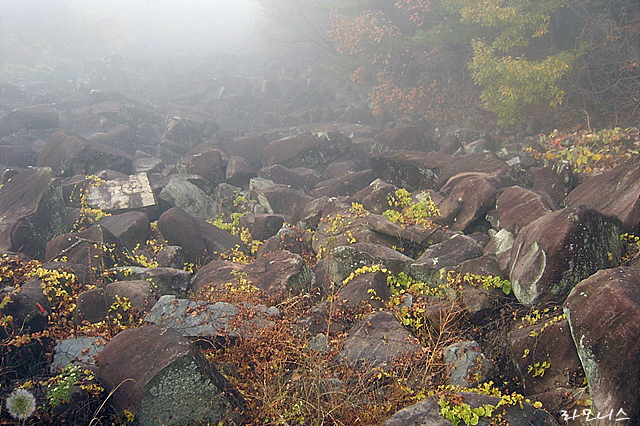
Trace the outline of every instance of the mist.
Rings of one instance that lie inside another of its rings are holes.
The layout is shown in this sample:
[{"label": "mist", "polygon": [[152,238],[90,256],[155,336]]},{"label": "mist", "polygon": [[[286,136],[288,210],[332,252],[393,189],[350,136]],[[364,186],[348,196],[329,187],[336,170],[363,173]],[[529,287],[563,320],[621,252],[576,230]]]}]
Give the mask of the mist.
[{"label": "mist", "polygon": [[184,0],[179,2],[166,0],[140,0],[136,1],[118,0],[105,1],[101,0],[0,0],[0,64],[22,64],[32,67],[57,61],[63,58],[93,58],[116,53],[126,56],[131,59],[162,55],[220,52],[228,53],[251,52],[259,50],[259,40],[256,23],[259,18],[258,6],[251,0]]}]

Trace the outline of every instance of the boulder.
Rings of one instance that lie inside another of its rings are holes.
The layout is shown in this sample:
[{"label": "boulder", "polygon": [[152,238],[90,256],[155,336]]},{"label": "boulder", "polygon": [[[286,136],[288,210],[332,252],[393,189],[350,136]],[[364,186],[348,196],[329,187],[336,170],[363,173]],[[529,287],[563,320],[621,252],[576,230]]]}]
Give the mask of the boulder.
[{"label": "boulder", "polygon": [[123,331],[114,337],[99,354],[97,360],[98,368],[96,376],[103,384],[107,392],[113,392],[110,402],[120,414],[127,410],[135,414],[137,423],[142,426],[156,425],[160,423],[166,426],[175,426],[205,422],[215,425],[219,422],[237,420],[235,411],[244,405],[241,396],[230,385],[218,370],[206,358],[199,349],[176,331],[168,327],[159,325],[149,325]]},{"label": "boulder", "polygon": [[0,250],[24,253],[34,258],[42,259],[45,254],[45,246],[50,239],[64,231],[66,214],[62,190],[59,183],[55,178],[50,168],[29,168],[20,172],[0,188]]},{"label": "boulder", "polygon": [[[262,305],[252,306],[247,304],[240,306],[225,302],[212,303],[204,301],[194,301],[187,299],[180,299],[170,295],[165,295],[160,298],[145,318],[145,321],[155,324],[168,326],[177,331],[183,336],[191,338],[204,338],[212,341],[219,337],[251,337],[255,332],[271,326],[275,323],[268,318],[279,314],[278,308],[268,308]],[[239,315],[244,310],[247,316]]]},{"label": "boulder", "polygon": [[[382,426],[423,426],[451,426],[452,422],[440,414],[441,410],[439,403],[441,398],[449,399],[453,398],[457,401],[452,404],[468,404],[472,409],[485,405],[491,405],[495,406],[501,401],[499,397],[473,393],[456,392],[451,395],[437,395],[431,396],[415,404],[405,408],[397,412],[383,423]],[[495,414],[501,413],[502,420],[505,424],[516,425],[555,426],[560,424],[548,413],[542,409],[537,409],[527,402],[523,402],[522,405],[517,404],[503,407],[495,413],[493,417],[479,417],[477,425],[488,426],[497,422]]]},{"label": "boulder", "polygon": [[69,132],[59,131],[52,136],[47,142],[39,156],[38,166],[42,167],[46,166],[51,167],[56,175],[69,176],[76,174],[94,174],[101,170],[110,169],[127,174],[131,174],[134,159],[131,155],[110,147],[89,140]]},{"label": "boulder", "polygon": [[317,183],[321,180],[321,174],[317,171],[309,168],[299,167],[291,169],[279,164],[261,168],[258,172],[259,177],[270,180],[277,184],[287,185],[294,189],[303,189],[308,190],[314,188]]},{"label": "boulder", "polygon": [[74,337],[57,341],[54,348],[53,357],[53,361],[49,367],[49,371],[54,374],[58,374],[64,368],[70,364],[78,366],[84,369],[90,367],[95,366],[95,358],[102,349],[106,342],[104,339],[95,337]]},{"label": "boulder", "polygon": [[242,279],[277,300],[282,300],[291,295],[310,291],[312,280],[312,273],[302,258],[298,255],[284,250],[280,250],[265,255],[247,265],[223,261],[213,261],[199,269],[194,277],[192,288],[193,292],[197,293],[211,286],[224,290],[227,283],[235,284],[237,280],[232,271],[238,271],[242,273]]},{"label": "boulder", "polygon": [[366,187],[375,179],[370,169],[348,174],[328,180],[320,182],[316,185],[316,188],[310,191],[309,195],[315,198],[326,196],[332,197],[337,196],[352,196]]},{"label": "boulder", "polygon": [[510,186],[505,183],[509,181],[508,177],[512,168],[490,151],[478,153],[467,155],[450,160],[444,163],[438,175],[438,189],[443,186],[454,176],[469,173],[487,174],[505,181],[501,186]]},{"label": "boulder", "polygon": [[250,179],[257,176],[256,170],[248,161],[241,157],[233,156],[229,158],[225,173],[225,181],[229,184],[237,187],[246,188],[248,187]]},{"label": "boulder", "polygon": [[104,227],[110,232],[126,247],[131,251],[135,249],[138,244],[143,244],[151,237],[151,229],[148,214],[138,211],[133,211],[115,215],[105,216],[95,223]]},{"label": "boulder", "polygon": [[306,133],[277,140],[269,143],[264,149],[262,159],[262,165],[267,166],[278,164],[291,168],[298,167],[304,167],[313,169],[321,172],[330,164],[338,159],[349,158],[352,154],[353,148],[351,140],[342,133],[325,132],[321,132],[316,134]]},{"label": "boulder", "polygon": [[529,325],[524,323],[522,327],[507,334],[507,341],[512,359],[522,380],[525,395],[533,395],[550,391],[560,387],[571,387],[572,379],[580,376],[582,366],[566,319],[561,319],[562,311],[557,309],[542,317],[539,324]]},{"label": "boulder", "polygon": [[223,160],[222,153],[216,149],[209,149],[204,151],[185,156],[180,159],[176,165],[176,170],[181,174],[193,174],[198,175],[204,178],[214,187],[220,183],[225,181],[226,173],[227,161]]},{"label": "boulder", "polygon": [[356,243],[349,246],[339,246],[334,248],[327,260],[328,264],[327,267],[331,281],[339,286],[349,275],[359,268],[376,264],[382,265],[393,274],[404,273],[408,273],[410,266],[413,262],[412,259],[392,249],[381,245],[369,243]]},{"label": "boulder", "polygon": [[[640,366],[637,361],[640,354],[640,281],[640,268],[621,267],[597,272],[575,286],[565,301],[564,309],[578,353],[588,381],[592,412],[606,415],[612,412],[613,419],[620,418],[619,410],[623,410],[624,416],[632,420],[627,424],[634,424],[640,416],[640,396],[638,392],[640,385]],[[610,420],[603,418],[592,423],[599,426],[612,424]]]},{"label": "boulder", "polygon": [[584,205],[564,209],[545,215],[526,226],[517,237],[511,250],[509,278],[513,288],[514,294],[521,303],[527,306],[540,305],[550,302],[558,304],[563,302],[573,287],[579,282],[599,270],[615,266],[619,263],[622,251],[620,236],[622,227],[619,219],[601,213]]},{"label": "boulder", "polygon": [[57,129],[59,117],[58,113],[51,111],[39,111],[35,109],[18,109],[0,117],[0,138],[22,131],[28,131],[36,129]]},{"label": "boulder", "polygon": [[497,189],[501,183],[495,177],[485,173],[463,173],[465,174],[456,175],[451,178],[441,190],[448,195],[439,203],[440,215],[439,221],[449,225],[453,231],[463,231],[467,230],[478,220],[483,219],[485,215],[495,204],[497,193]]},{"label": "boulder", "polygon": [[375,308],[379,309],[383,308],[385,302],[391,298],[391,292],[387,282],[387,275],[379,271],[377,272],[368,272],[356,276],[340,289],[334,299],[342,306],[351,307],[361,306],[368,304]]},{"label": "boulder", "polygon": [[398,357],[406,353],[419,351],[421,347],[416,338],[412,336],[406,328],[398,321],[393,313],[389,311],[377,311],[368,315],[356,324],[350,331],[344,346],[337,356],[339,360],[353,368],[366,369],[377,367],[388,367],[393,358]]},{"label": "boulder", "polygon": [[604,214],[613,215],[620,219],[626,232],[640,234],[640,156],[636,155],[609,171],[589,178],[570,192],[566,199],[567,205],[572,207],[584,204],[594,208]]},{"label": "boulder", "polygon": [[110,311],[110,304],[108,303],[105,290],[101,288],[94,288],[78,294],[76,302],[75,319],[75,324],[79,326],[86,322],[92,324],[105,321]]},{"label": "boulder", "polygon": [[437,150],[438,146],[436,142],[431,140],[427,134],[416,126],[409,125],[407,126],[398,126],[384,131],[378,134],[374,137],[375,141],[388,147],[392,150],[406,150],[425,151],[425,152]]},{"label": "boulder", "polygon": [[440,274],[440,270],[444,268],[451,270],[470,259],[477,258],[483,255],[482,248],[475,240],[470,237],[457,233],[453,233],[445,240],[431,246],[411,265],[410,272],[413,277],[419,280],[434,283],[438,278]]},{"label": "boulder", "polygon": [[204,219],[214,219],[217,215],[217,210],[215,202],[201,189],[187,180],[179,177],[171,177],[167,183],[162,189],[157,198],[171,207],[178,207],[185,211],[187,214]]},{"label": "boulder", "polygon": [[553,202],[549,196],[545,194],[540,194],[528,189],[518,186],[512,186],[501,192],[496,201],[496,209],[498,214],[499,220],[498,228],[507,230],[513,233],[517,233],[523,228],[530,223],[555,209]]},{"label": "boulder", "polygon": [[493,362],[486,358],[479,345],[474,341],[465,341],[452,344],[444,348],[444,359],[447,364],[448,375],[448,385],[462,387],[474,387],[482,382],[487,381],[493,372],[494,368]]},{"label": "boulder", "polygon": [[154,294],[159,296],[168,294],[185,297],[190,286],[190,282],[192,274],[190,272],[180,269],[176,269],[168,267],[158,267],[148,268],[132,266],[130,267],[118,267],[107,270],[109,277],[119,281],[142,280],[151,284],[153,289]]},{"label": "boulder", "polygon": [[300,190],[296,190],[284,185],[271,185],[257,191],[258,198],[262,197],[267,203],[272,213],[285,215],[289,223],[297,223],[304,207],[308,203],[314,199]]},{"label": "boulder", "polygon": [[245,215],[240,218],[240,226],[248,229],[254,240],[264,241],[277,234],[284,224],[284,221],[282,217],[277,215],[263,214],[259,214],[251,214]]},{"label": "boulder", "polygon": [[141,173],[136,175],[132,175],[125,178],[115,179],[102,182],[98,185],[92,185],[88,186],[87,197],[87,202],[90,207],[108,212],[117,213],[154,207],[156,204],[156,199],[151,187],[146,173]]},{"label": "boulder", "polygon": [[183,247],[185,261],[189,263],[200,264],[213,257],[216,252],[220,253],[225,252],[237,246],[242,247],[243,243],[237,236],[208,223],[205,220],[193,217],[177,206],[164,212],[158,220],[158,229],[168,244]]},{"label": "boulder", "polygon": [[0,165],[20,168],[24,168],[30,166],[35,166],[37,162],[37,154],[31,147],[15,145],[0,145]]},{"label": "boulder", "polygon": [[[157,300],[155,294],[155,290],[152,283],[146,280],[127,280],[123,281],[117,281],[107,284],[105,287],[107,303],[111,306],[126,298],[132,307],[143,313],[148,312],[155,304]],[[127,314],[119,309],[116,312],[124,315]]]},{"label": "boulder", "polygon": [[407,189],[410,192],[435,188],[437,183],[439,170],[454,159],[450,156],[435,152],[405,151],[394,151],[396,152],[381,153],[376,155],[371,158],[371,169],[375,177],[395,186]]}]

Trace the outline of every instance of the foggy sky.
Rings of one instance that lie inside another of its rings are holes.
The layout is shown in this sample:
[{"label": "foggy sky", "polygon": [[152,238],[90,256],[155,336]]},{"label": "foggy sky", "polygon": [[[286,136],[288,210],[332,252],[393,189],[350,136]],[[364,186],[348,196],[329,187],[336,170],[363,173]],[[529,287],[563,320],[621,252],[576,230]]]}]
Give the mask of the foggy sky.
[{"label": "foggy sky", "polygon": [[126,49],[127,53],[138,55],[192,51],[200,52],[215,51],[230,52],[259,50],[256,26],[259,14],[257,5],[251,0],[42,0],[0,0],[0,44],[4,49],[4,56],[14,58],[19,54],[12,46],[40,46],[43,40],[51,44],[51,52],[86,56],[101,50],[111,50]]}]

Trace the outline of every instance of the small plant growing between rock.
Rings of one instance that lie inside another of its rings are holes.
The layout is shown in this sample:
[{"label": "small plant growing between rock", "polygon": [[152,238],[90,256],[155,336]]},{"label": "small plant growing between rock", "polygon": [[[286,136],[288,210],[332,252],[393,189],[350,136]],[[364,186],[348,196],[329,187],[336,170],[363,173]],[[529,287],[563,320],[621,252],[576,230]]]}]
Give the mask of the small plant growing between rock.
[{"label": "small plant growing between rock", "polygon": [[491,288],[496,288],[501,290],[506,295],[510,295],[512,291],[512,287],[510,281],[499,277],[493,276],[484,276],[475,274],[467,273],[463,278],[464,282],[474,286],[480,284],[485,290],[489,290]]},{"label": "small plant growing between rock", "polygon": [[383,215],[393,222],[405,226],[414,224],[429,228],[433,226],[431,219],[440,215],[440,211],[431,198],[430,194],[423,192],[416,197],[423,200],[414,202],[410,193],[405,189],[402,188],[395,191],[395,195],[389,197],[388,203],[391,209],[384,211]]},{"label": "small plant growing between rock", "polygon": [[60,374],[48,380],[48,384],[47,397],[49,405],[54,408],[61,404],[70,402],[71,398],[71,394],[74,385],[78,383],[81,375],[81,371],[79,367],[70,364],[63,368]]}]

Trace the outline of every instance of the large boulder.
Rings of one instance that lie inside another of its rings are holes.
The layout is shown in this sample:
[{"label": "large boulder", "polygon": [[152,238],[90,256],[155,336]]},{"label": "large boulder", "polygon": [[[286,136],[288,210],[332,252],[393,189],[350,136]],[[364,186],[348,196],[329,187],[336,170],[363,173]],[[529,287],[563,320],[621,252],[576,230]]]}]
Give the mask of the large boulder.
[{"label": "large boulder", "polygon": [[184,258],[187,263],[202,264],[213,257],[216,252],[220,253],[225,252],[237,246],[242,247],[243,243],[238,237],[207,222],[203,219],[193,217],[180,208],[174,207],[164,212],[158,220],[158,229],[168,244],[182,247],[184,252]]},{"label": "large boulder", "polygon": [[166,185],[162,189],[158,195],[158,199],[171,207],[177,207],[182,209],[187,213],[193,216],[205,219],[214,219],[217,215],[217,210],[215,202],[200,188],[186,179],[177,176],[170,178]]},{"label": "large boulder", "polygon": [[371,165],[372,173],[378,178],[386,182],[406,189],[410,191],[423,190],[436,188],[440,169],[453,160],[453,157],[435,152],[407,151],[384,152],[376,155],[371,158]]},{"label": "large boulder", "polygon": [[27,131],[37,129],[57,129],[59,116],[58,113],[51,111],[39,111],[35,109],[28,109],[26,110],[15,110],[1,117],[0,118],[0,137],[4,137],[23,130]]},{"label": "large boulder", "polygon": [[501,192],[496,202],[496,207],[499,222],[498,227],[514,233],[517,233],[528,224],[550,212],[555,210],[552,199],[545,193],[540,194],[528,189],[518,186],[512,186]]},{"label": "large boulder", "polygon": [[0,250],[21,252],[35,258],[42,259],[45,254],[45,247],[48,241],[56,235],[64,231],[66,214],[62,190],[60,185],[50,168],[28,168],[18,173],[8,182],[0,188]]},{"label": "large boulder", "polygon": [[137,423],[142,426],[156,425],[160,423],[166,426],[175,426],[205,422],[211,424],[234,419],[236,410],[244,406],[241,397],[231,386],[218,370],[207,359],[197,347],[173,329],[162,325],[149,325],[123,331],[114,337],[99,354],[97,360],[98,368],[96,377],[102,382],[107,392],[113,392],[109,402],[121,413],[127,410],[135,414]]},{"label": "large boulder", "polygon": [[621,247],[620,234],[622,230],[620,220],[614,217],[602,214],[594,209],[584,206],[578,206],[547,214],[526,226],[517,237],[511,251],[509,278],[515,295],[520,302],[526,306],[541,305],[549,302],[562,303],[573,287],[579,282],[599,270],[618,265],[621,255]]},{"label": "large boulder", "polygon": [[117,179],[110,180],[103,182],[98,185],[89,185],[87,193],[87,202],[90,207],[109,212],[117,213],[154,207],[156,204],[156,199],[150,184],[146,173],[139,174]]},{"label": "large boulder", "polygon": [[[638,361],[640,352],[640,268],[621,267],[600,271],[580,282],[571,292],[564,305],[564,309],[578,353],[587,378],[592,404],[592,412],[606,415],[613,411],[613,420],[621,417],[618,410],[622,410],[631,421],[625,424],[637,424],[637,420],[640,416],[640,365]],[[592,423],[599,426],[609,425],[613,422],[605,417]]]},{"label": "large boulder", "polygon": [[632,233],[640,233],[640,156],[636,155],[610,171],[591,177],[571,191],[567,197],[567,206],[574,206],[585,204],[590,206],[605,214],[614,215],[620,219],[626,231]]},{"label": "large boulder", "polygon": [[353,368],[364,369],[375,367],[388,367],[393,358],[398,357],[408,352],[419,351],[421,347],[416,338],[412,336],[406,328],[398,321],[393,313],[389,311],[377,311],[368,315],[355,325],[349,332],[349,336],[344,346],[338,355],[338,359],[345,363]]},{"label": "large boulder", "polygon": [[341,133],[326,133],[323,132],[315,134],[306,133],[295,136],[285,138],[271,142],[264,148],[262,160],[262,166],[269,166],[277,163],[290,168],[301,167],[310,168],[321,172],[330,164],[338,159],[347,158],[352,155],[352,142],[348,137]]},{"label": "large boulder", "polygon": [[72,133],[64,131],[58,131],[47,142],[39,156],[38,165],[51,167],[56,175],[69,176],[76,174],[93,174],[101,170],[111,169],[126,174],[131,174],[134,159],[131,155],[110,147],[81,137]]}]

